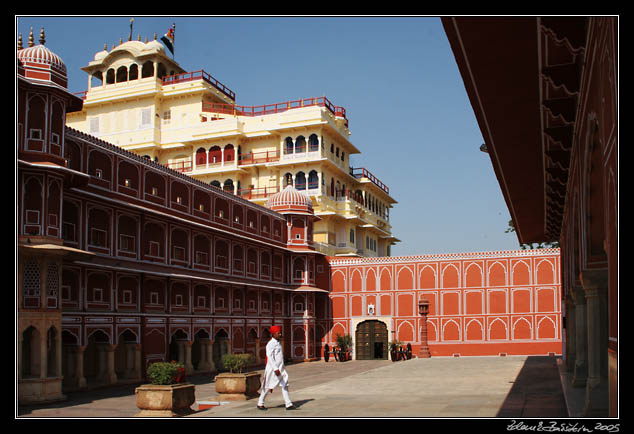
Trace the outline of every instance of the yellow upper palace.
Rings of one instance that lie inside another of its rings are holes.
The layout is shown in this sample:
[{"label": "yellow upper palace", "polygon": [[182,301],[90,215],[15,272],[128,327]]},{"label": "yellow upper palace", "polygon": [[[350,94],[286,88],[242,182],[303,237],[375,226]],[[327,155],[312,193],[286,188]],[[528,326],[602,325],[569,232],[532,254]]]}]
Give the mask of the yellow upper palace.
[{"label": "yellow upper palace", "polygon": [[90,76],[82,110],[67,114],[67,125],[210,184],[262,205],[269,197],[291,183],[310,197],[318,220],[314,227],[314,247],[330,256],[390,256],[390,246],[399,240],[391,234],[390,210],[396,202],[385,185],[367,169],[350,167],[350,155],[361,153],[351,142],[345,108],[336,106],[324,96],[257,106],[241,106],[236,104],[234,92],[204,71],[186,72],[166,54],[164,46],[155,39],[148,42],[126,41],[108,51],[105,46],[83,70]]}]

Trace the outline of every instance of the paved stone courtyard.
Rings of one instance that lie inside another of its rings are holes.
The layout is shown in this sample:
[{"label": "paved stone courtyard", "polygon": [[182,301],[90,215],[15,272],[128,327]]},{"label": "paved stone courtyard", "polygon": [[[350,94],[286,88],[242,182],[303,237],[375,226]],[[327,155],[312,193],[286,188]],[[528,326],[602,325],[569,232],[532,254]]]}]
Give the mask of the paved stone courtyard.
[{"label": "paved stone courtyard", "polygon": [[[291,397],[298,407],[298,411],[286,411],[279,388],[266,398],[267,411],[256,410],[257,399],[225,403],[215,391],[212,377],[195,376],[188,379],[196,385],[196,403],[192,408],[197,411],[186,417],[197,418],[285,418],[289,417],[312,418],[564,418],[568,416],[557,365],[557,358],[544,356],[511,356],[414,359],[399,362],[381,361],[315,362],[288,365]],[[134,385],[68,394],[68,401],[48,405],[19,407],[17,418],[124,418],[133,417],[138,411],[135,405]],[[210,403],[217,405],[207,408]]]}]

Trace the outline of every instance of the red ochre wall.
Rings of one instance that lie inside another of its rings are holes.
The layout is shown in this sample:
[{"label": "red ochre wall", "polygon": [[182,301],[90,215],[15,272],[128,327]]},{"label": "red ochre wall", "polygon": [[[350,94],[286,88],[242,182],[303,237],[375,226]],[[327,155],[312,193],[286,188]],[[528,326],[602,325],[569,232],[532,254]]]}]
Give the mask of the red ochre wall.
[{"label": "red ochre wall", "polygon": [[[417,354],[420,346],[421,322],[416,302],[423,297],[430,301],[430,310],[427,320],[429,346],[432,356],[467,356],[534,355],[562,354],[562,331],[560,261],[559,249],[545,249],[474,253],[377,258],[329,258],[331,270],[330,291],[332,326],[326,338],[331,345],[336,342],[336,335],[349,333],[355,340],[356,327],[365,320],[378,319],[387,325],[389,341],[396,339],[412,345],[413,353]],[[369,313],[369,306],[374,304],[374,313]]]}]

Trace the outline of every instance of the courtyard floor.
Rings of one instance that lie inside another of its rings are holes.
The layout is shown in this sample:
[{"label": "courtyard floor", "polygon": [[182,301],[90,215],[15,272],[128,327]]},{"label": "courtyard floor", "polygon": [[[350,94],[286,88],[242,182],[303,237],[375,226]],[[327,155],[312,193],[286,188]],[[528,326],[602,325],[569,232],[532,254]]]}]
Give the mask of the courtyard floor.
[{"label": "courtyard floor", "polygon": [[[196,385],[196,401],[188,418],[463,418],[567,418],[569,411],[561,383],[557,357],[537,356],[510,356],[506,357],[477,357],[414,359],[399,362],[383,361],[314,362],[288,365],[291,397],[297,407],[297,411],[286,411],[279,387],[266,398],[267,411],[256,410],[257,398],[246,401],[223,402],[215,390],[212,376],[192,376],[187,379]],[[21,406],[17,408],[16,418],[132,418],[137,412],[133,385],[88,391],[69,393],[65,401],[44,405]]]}]

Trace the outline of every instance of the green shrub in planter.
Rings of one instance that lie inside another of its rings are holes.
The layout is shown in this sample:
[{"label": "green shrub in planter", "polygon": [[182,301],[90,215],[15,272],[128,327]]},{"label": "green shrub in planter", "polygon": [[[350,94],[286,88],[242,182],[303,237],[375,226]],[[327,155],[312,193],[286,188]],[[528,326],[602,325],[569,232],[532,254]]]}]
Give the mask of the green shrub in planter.
[{"label": "green shrub in planter", "polygon": [[347,334],[343,335],[336,334],[336,340],[337,344],[341,350],[346,351],[351,347],[352,343],[352,339],[351,335]]},{"label": "green shrub in planter", "polygon": [[253,361],[253,355],[246,353],[241,354],[224,354],[222,358],[222,363],[225,369],[227,369],[232,373],[241,373],[243,368],[244,368]]},{"label": "green shrub in planter", "polygon": [[159,385],[167,385],[184,382],[185,376],[185,371],[183,363],[178,363],[173,361],[171,362],[155,362],[148,367],[147,374],[152,384]]}]

